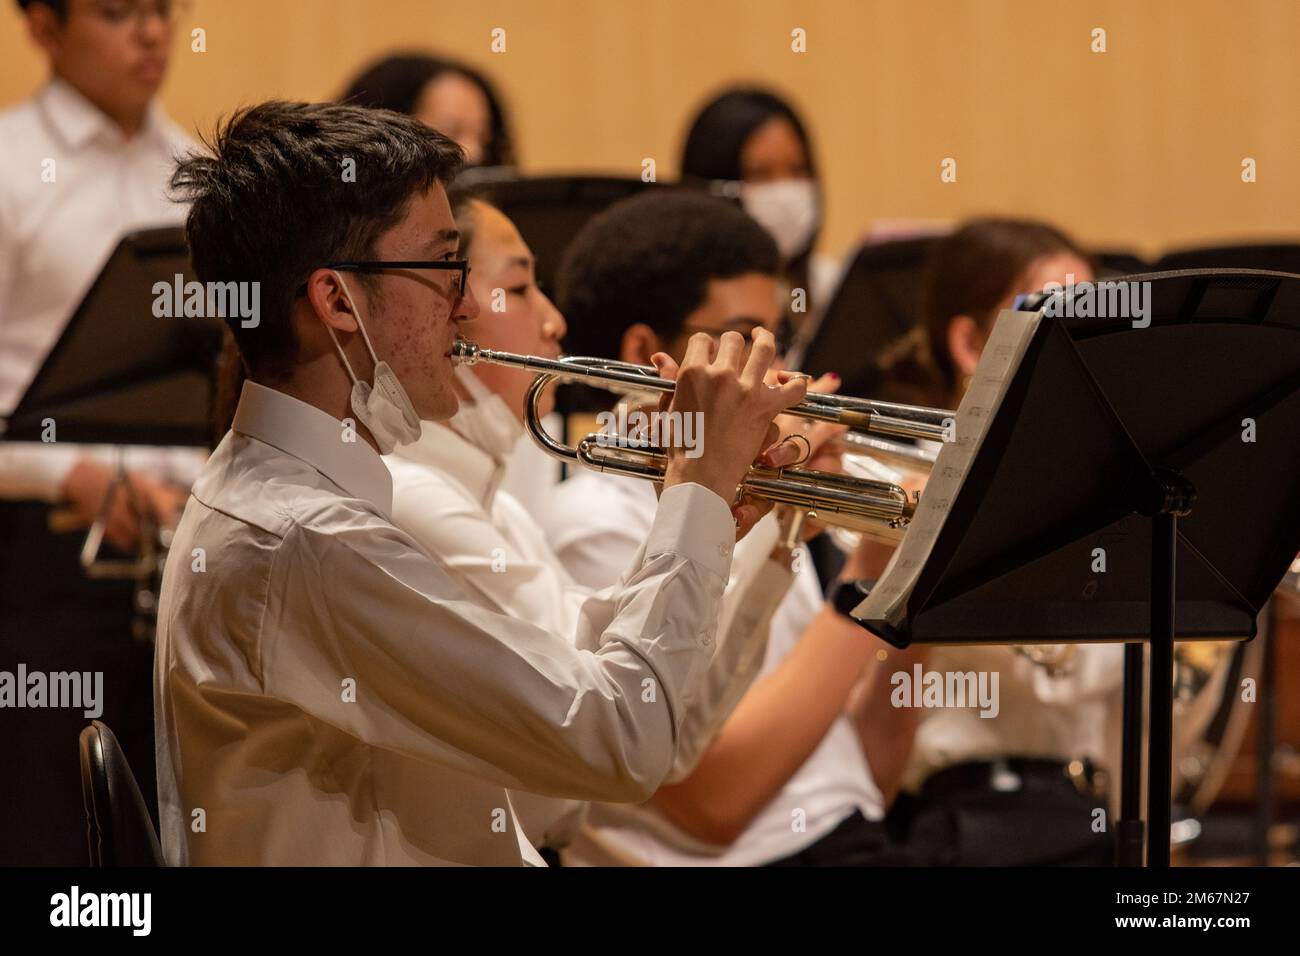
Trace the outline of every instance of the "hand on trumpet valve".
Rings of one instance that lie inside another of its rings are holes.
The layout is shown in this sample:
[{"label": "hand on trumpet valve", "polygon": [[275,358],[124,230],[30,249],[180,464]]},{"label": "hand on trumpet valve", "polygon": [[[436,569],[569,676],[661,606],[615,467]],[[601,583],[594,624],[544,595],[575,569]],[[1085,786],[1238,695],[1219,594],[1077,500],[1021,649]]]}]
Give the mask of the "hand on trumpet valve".
[{"label": "hand on trumpet valve", "polygon": [[[781,431],[782,441],[795,443],[802,448],[802,456],[791,464],[804,468],[842,473],[841,452],[834,440],[848,431],[846,426],[823,422],[814,422],[800,416],[785,414],[777,417],[776,422]],[[837,392],[841,381],[838,375],[827,373],[814,380],[808,377],[808,393],[829,394]],[[769,380],[775,380],[778,375],[801,375],[805,373],[775,372],[769,373]]]},{"label": "hand on trumpet valve", "polygon": [[770,502],[738,498],[738,488],[753,463],[773,467],[785,467],[799,459],[801,450],[796,444],[780,442],[780,431],[774,420],[781,411],[805,399],[807,377],[778,372],[776,385],[767,385],[766,377],[776,357],[775,339],[766,329],[756,328],[747,356],[745,339],[737,332],[726,332],[716,341],[703,332],[690,336],[681,366],[665,353],[656,353],[652,359],[660,376],[676,381],[676,388],[660,402],[660,410],[670,412],[668,422],[691,420],[699,423],[698,439],[690,449],[671,436],[665,443],[668,459],[664,487],[692,481],[710,489],[731,504],[740,538],[771,508]]}]

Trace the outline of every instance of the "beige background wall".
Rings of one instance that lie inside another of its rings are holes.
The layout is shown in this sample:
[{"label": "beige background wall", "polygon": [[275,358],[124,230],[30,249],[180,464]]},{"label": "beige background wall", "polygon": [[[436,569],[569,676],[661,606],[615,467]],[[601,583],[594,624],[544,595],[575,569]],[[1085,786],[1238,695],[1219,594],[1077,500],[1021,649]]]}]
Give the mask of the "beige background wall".
[{"label": "beige background wall", "polygon": [[[394,48],[425,47],[451,52],[488,70],[506,94],[526,169],[639,171],[642,157],[655,157],[662,179],[674,175],[687,117],[710,92],[733,80],[762,80],[788,93],[810,122],[830,198],[824,249],[841,253],[877,218],[951,219],[980,211],[1031,214],[1055,219],[1088,242],[1153,250],[1204,240],[1300,235],[1300,2],[1293,0],[607,0],[194,0],[162,99],[173,116],[187,128],[206,128],[235,105],[272,97],[331,98],[367,59]],[[29,44],[12,0],[1,0],[0,104],[28,95],[43,80],[43,63]],[[188,30],[195,25],[207,30],[207,53],[190,52]],[[939,162],[950,155],[958,162],[958,182],[941,184]],[[1241,160],[1249,155],[1258,161],[1258,183],[1241,183]],[[1108,53],[1090,53],[1090,30],[1107,30]],[[807,30],[807,53],[790,52],[790,30]],[[506,28],[506,53],[489,51],[493,27]]]}]

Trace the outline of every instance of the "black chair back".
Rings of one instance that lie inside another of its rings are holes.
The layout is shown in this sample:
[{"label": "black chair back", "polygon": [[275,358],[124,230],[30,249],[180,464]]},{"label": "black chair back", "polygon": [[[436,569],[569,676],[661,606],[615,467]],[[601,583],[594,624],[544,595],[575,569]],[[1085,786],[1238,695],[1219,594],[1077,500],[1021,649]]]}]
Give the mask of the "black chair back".
[{"label": "black chair back", "polygon": [[79,744],[83,798],[87,822],[90,862],[92,866],[164,866],[160,844],[141,792],[124,754],[114,734],[103,722],[95,720],[81,732]]}]

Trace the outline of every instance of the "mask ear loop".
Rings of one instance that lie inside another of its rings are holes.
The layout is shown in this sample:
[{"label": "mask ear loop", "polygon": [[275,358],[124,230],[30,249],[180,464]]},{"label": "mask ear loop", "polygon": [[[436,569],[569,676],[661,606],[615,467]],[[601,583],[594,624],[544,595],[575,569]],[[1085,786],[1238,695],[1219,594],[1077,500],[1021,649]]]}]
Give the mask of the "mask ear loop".
[{"label": "mask ear loop", "polygon": [[[376,367],[380,363],[370,341],[359,311],[356,305],[346,282],[338,272],[332,272],[338,280],[349,305],[353,312],[367,349]],[[333,328],[327,325],[327,329],[352,383],[356,384],[358,380],[335,335]]]}]

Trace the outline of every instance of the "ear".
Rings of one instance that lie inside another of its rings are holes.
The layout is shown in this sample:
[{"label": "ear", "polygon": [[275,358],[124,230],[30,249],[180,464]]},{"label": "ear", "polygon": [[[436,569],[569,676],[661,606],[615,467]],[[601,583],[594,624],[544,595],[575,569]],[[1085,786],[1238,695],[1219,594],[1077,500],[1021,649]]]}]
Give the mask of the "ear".
[{"label": "ear", "polygon": [[[342,281],[337,272],[327,269],[318,269],[312,273],[307,282],[307,297],[317,318],[323,324],[340,332],[354,333],[358,331],[358,325],[347,295],[344,290]],[[357,293],[357,283],[348,283],[348,290]]]},{"label": "ear", "polygon": [[977,365],[984,346],[984,336],[975,320],[968,315],[959,315],[950,320],[948,327],[947,342],[949,353],[955,368],[961,375],[969,375],[973,373]]},{"label": "ear", "polygon": [[34,43],[45,53],[52,56],[58,51],[59,43],[60,21],[57,14],[49,7],[43,4],[37,3],[28,8],[26,12],[27,29]]},{"label": "ear", "polygon": [[644,323],[637,323],[627,329],[624,333],[621,341],[619,359],[633,364],[649,365],[651,356],[656,352],[663,350],[663,345],[654,330]]}]

